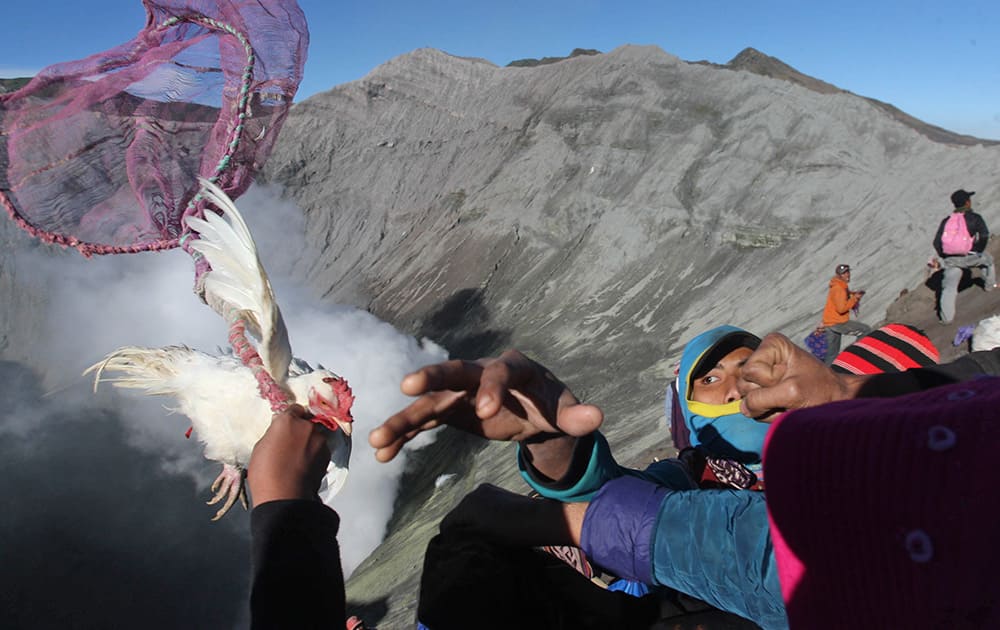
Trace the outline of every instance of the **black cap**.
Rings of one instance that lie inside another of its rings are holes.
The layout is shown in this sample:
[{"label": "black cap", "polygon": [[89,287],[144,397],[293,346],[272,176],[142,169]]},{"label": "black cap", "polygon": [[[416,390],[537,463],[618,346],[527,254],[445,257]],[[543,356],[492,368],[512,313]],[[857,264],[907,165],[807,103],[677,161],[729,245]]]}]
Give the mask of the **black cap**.
[{"label": "black cap", "polygon": [[838,264],[835,270],[836,275],[841,275],[850,272],[851,270],[850,266],[846,264]]},{"label": "black cap", "polygon": [[967,191],[960,189],[951,194],[951,200],[955,208],[959,208],[965,206],[965,205],[975,193],[974,191]]},{"label": "black cap", "polygon": [[689,379],[689,388],[694,379],[699,378],[710,371],[729,353],[739,348],[746,347],[756,350],[761,342],[760,338],[746,331],[735,331],[724,336],[709,350],[702,356],[691,371]]}]

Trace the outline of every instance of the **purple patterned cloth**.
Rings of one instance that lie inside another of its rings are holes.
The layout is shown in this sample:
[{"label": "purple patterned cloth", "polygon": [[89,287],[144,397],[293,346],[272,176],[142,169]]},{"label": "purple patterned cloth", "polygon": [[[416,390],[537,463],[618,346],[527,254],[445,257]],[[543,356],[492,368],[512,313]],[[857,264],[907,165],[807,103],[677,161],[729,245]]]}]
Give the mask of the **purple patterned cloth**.
[{"label": "purple patterned cloth", "polygon": [[828,346],[825,333],[819,329],[813,331],[810,335],[806,337],[804,341],[809,351],[821,361],[825,361],[828,348]]},{"label": "purple patterned cloth", "polygon": [[244,192],[273,146],[300,81],[309,41],[304,15],[294,0],[144,0],[148,22],[132,41],[88,58],[49,66],[20,90],[0,96],[0,202],[20,226],[43,240],[77,248],[84,256],[165,249],[177,246],[184,231],[181,217],[201,211],[195,199],[199,176],[215,181],[233,198]]}]

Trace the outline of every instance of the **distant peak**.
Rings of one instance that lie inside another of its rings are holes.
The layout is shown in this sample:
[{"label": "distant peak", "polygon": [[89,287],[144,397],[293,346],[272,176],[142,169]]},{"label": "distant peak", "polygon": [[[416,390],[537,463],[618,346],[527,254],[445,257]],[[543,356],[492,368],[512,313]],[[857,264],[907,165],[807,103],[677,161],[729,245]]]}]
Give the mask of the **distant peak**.
[{"label": "distant peak", "polygon": [[[851,93],[835,86],[800,72],[777,58],[765,54],[748,46],[722,67],[738,71],[745,71],[772,78],[791,82],[822,94]],[[862,97],[898,121],[912,128],[933,141],[965,146],[980,144],[989,145],[998,144],[993,141],[984,140],[966,135],[958,134],[924,122],[909,115],[890,104],[872,98]]]},{"label": "distant peak", "polygon": [[793,82],[814,91],[827,94],[842,92],[840,88],[800,72],[791,66],[752,47],[748,47],[743,50],[723,66],[733,70],[741,70],[764,76]]},{"label": "distant peak", "polygon": [[784,67],[789,67],[776,58],[770,56],[752,47],[746,47],[725,65],[732,67],[744,68],[750,66],[762,64],[775,64]]},{"label": "distant peak", "polygon": [[568,56],[562,57],[544,57],[540,59],[528,58],[516,60],[509,63],[506,67],[532,67],[556,63],[568,59],[580,56],[590,56],[603,54],[600,50],[590,49],[574,48]]}]

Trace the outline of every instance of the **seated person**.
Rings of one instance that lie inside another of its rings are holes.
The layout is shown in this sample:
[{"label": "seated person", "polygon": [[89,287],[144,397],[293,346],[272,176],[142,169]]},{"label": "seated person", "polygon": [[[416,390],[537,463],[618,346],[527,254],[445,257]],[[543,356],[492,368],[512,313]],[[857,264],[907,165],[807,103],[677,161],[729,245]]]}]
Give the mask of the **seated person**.
[{"label": "seated person", "polygon": [[[710,477],[735,487],[763,489],[754,479],[762,481],[762,456],[765,438],[769,429],[768,418],[750,418],[740,412],[741,367],[760,344],[760,338],[742,329],[732,326],[719,326],[697,336],[686,345],[680,361],[677,378],[668,391],[668,403],[673,400],[672,391],[676,391],[676,409],[669,403],[666,414],[678,413],[683,420],[683,427],[670,419],[671,432],[674,444],[679,450],[689,446],[696,448],[709,458],[709,465],[715,469]],[[831,369],[842,373],[867,374],[898,371],[938,364],[939,354],[933,344],[920,330],[904,324],[892,323],[881,327],[839,354]],[[723,466],[726,460],[732,460],[753,473],[754,478],[745,479],[733,465]]]},{"label": "seated person", "polygon": [[[496,359],[475,362],[451,361],[424,368],[404,378],[403,392],[421,397],[371,433],[369,439],[380,461],[388,461],[418,432],[447,423],[490,439],[519,441],[519,464],[528,481],[557,499],[581,501],[561,505],[527,499],[519,511],[507,504],[503,511],[476,509],[475,502],[496,503],[495,490],[486,488],[467,497],[472,507],[460,505],[453,519],[491,539],[522,545],[579,544],[598,563],[625,577],[672,587],[769,628],[787,627],[787,623],[763,494],[730,490],[687,492],[656,480],[656,476],[613,467],[591,471],[608,460],[591,456],[593,450],[608,447],[596,430],[604,419],[599,408],[583,404],[546,369],[513,350]],[[986,375],[1000,374],[1000,351],[975,353],[948,365],[880,375],[836,374],[782,335],[770,334],[743,365],[740,410],[747,417],[860,397],[895,396]],[[592,490],[581,486],[579,480],[604,478],[612,481]],[[582,474],[568,476],[576,482],[561,482],[581,461],[588,463]]]}]

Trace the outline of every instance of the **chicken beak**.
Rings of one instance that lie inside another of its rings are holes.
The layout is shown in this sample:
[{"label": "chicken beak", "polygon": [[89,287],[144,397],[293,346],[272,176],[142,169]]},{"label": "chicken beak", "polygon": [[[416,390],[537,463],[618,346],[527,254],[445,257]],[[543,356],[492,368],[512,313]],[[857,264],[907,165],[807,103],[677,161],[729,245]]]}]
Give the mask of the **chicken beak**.
[{"label": "chicken beak", "polygon": [[353,422],[346,422],[339,419],[335,419],[336,425],[344,432],[345,436],[350,437],[352,433],[353,429]]}]

